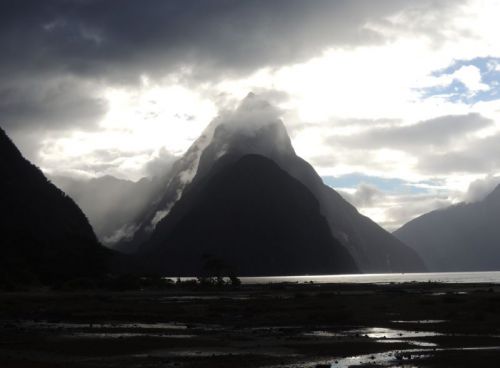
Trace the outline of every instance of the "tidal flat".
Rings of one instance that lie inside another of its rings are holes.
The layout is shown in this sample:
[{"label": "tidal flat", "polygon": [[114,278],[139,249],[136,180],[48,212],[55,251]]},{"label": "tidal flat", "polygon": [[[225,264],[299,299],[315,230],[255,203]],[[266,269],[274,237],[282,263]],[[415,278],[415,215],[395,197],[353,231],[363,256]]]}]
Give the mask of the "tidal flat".
[{"label": "tidal flat", "polygon": [[0,368],[114,367],[308,367],[479,367],[494,366],[500,359],[500,284],[449,284],[427,283],[389,284],[321,284],[284,283],[220,288],[175,285],[162,290],[123,291],[62,291],[40,290],[25,292],[0,292]]}]

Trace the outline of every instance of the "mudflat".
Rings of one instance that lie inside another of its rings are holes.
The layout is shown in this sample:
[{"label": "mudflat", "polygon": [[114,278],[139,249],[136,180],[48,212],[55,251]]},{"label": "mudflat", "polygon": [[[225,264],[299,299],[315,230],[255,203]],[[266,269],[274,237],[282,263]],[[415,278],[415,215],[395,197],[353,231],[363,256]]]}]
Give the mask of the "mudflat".
[{"label": "mudflat", "polygon": [[160,290],[124,291],[58,291],[0,292],[0,368],[85,367],[368,367],[480,367],[495,366],[500,360],[500,284],[451,284],[421,283],[377,285],[371,284],[307,284],[288,283],[219,288],[179,284]]}]

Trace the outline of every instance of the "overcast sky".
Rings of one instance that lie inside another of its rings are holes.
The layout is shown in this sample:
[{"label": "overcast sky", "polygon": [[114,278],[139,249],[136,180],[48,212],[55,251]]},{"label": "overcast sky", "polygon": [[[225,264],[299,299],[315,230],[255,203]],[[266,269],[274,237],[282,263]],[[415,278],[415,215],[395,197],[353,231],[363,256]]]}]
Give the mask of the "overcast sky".
[{"label": "overcast sky", "polygon": [[2,0],[0,10],[0,123],[26,156],[49,173],[91,178],[107,174],[133,179],[154,174],[184,151],[219,112],[232,107],[252,90],[278,106],[298,154],[313,164],[328,184],[339,190],[364,213],[391,230],[419,214],[463,200],[472,201],[482,198],[500,179],[500,70],[500,1],[464,0],[356,0],[306,1],[284,0],[240,1],[132,0],[110,1],[76,0]]}]

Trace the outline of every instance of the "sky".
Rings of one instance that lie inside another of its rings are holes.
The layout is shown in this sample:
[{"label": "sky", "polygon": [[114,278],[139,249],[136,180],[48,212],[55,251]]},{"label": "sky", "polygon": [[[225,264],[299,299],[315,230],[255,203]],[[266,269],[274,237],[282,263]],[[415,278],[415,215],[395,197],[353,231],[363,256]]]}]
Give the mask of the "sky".
[{"label": "sky", "polygon": [[488,0],[316,0],[250,0],[246,1],[124,0],[117,2],[101,0],[2,0],[0,6],[0,123],[25,155],[48,174],[87,178],[109,175],[133,180],[158,174],[184,152],[218,114],[232,109],[251,91],[275,105],[288,130],[297,153],[312,164],[327,184],[338,190],[363,213],[390,231],[423,213],[462,201],[481,200],[500,180],[500,1]]}]

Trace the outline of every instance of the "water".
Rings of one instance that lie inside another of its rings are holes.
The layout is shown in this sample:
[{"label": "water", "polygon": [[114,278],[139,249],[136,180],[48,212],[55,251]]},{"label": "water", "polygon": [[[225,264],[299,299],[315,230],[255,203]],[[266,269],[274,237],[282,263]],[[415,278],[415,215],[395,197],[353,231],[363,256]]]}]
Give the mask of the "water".
[{"label": "water", "polygon": [[[362,354],[348,357],[313,360],[279,366],[281,368],[341,368],[367,367],[405,368],[418,368],[424,366],[428,366],[428,364],[421,364],[423,359],[431,357],[442,352],[457,351],[467,351],[472,353],[480,351],[499,351],[500,347],[496,346],[482,346],[480,347],[469,347],[463,348],[459,347],[443,348],[416,348],[392,350],[379,353]],[[278,366],[269,366],[272,368],[278,368]]]},{"label": "water", "polygon": [[324,338],[355,337],[365,337],[376,341],[379,343],[402,343],[415,346],[424,347],[437,347],[436,343],[420,340],[423,338],[438,336],[442,336],[444,334],[438,332],[428,331],[402,330],[378,327],[364,327],[343,331],[337,331],[333,332],[329,331],[312,331],[304,333],[305,336]]},{"label": "water", "polygon": [[387,351],[381,353],[365,354],[349,357],[317,361],[305,362],[299,365],[295,364],[287,366],[295,368],[299,367],[304,368],[326,367],[331,368],[371,367],[406,368],[416,368],[421,367],[421,360],[432,356],[441,352],[452,351],[467,351],[471,352],[480,351],[495,351],[500,350],[500,347],[494,346],[484,346],[486,347],[448,348],[437,348],[407,349]]},{"label": "water", "polygon": [[164,323],[160,322],[150,323],[123,323],[119,322],[99,323],[78,323],[58,322],[34,321],[26,320],[19,323],[19,327],[29,328],[52,329],[104,329],[108,330],[115,329],[138,329],[136,330],[145,329],[150,330],[154,329],[161,330],[187,330],[187,325],[179,323]]},{"label": "water", "polygon": [[490,272],[457,272],[435,273],[401,273],[379,274],[362,274],[340,275],[319,275],[289,276],[248,277],[240,277],[242,283],[247,284],[289,283],[369,283],[379,284],[420,282],[419,283],[433,282],[446,283],[483,283],[487,284],[491,283],[500,284],[500,271],[492,271]]},{"label": "water", "polygon": [[305,333],[304,336],[325,337],[337,337],[358,336],[362,336],[373,339],[400,339],[409,338],[430,337],[443,335],[440,333],[429,331],[415,331],[376,327],[369,327],[367,328],[361,328],[338,332],[320,331],[313,331]]},{"label": "water", "polygon": [[351,334],[356,334],[369,337],[369,338],[378,339],[385,338],[390,339],[399,338],[410,338],[429,337],[443,335],[437,332],[427,331],[413,331],[393,329],[388,328],[376,327],[368,327],[370,328],[366,328],[354,329],[347,332]]},{"label": "water", "polygon": [[438,324],[447,322],[447,320],[393,320],[392,323],[403,324]]}]

